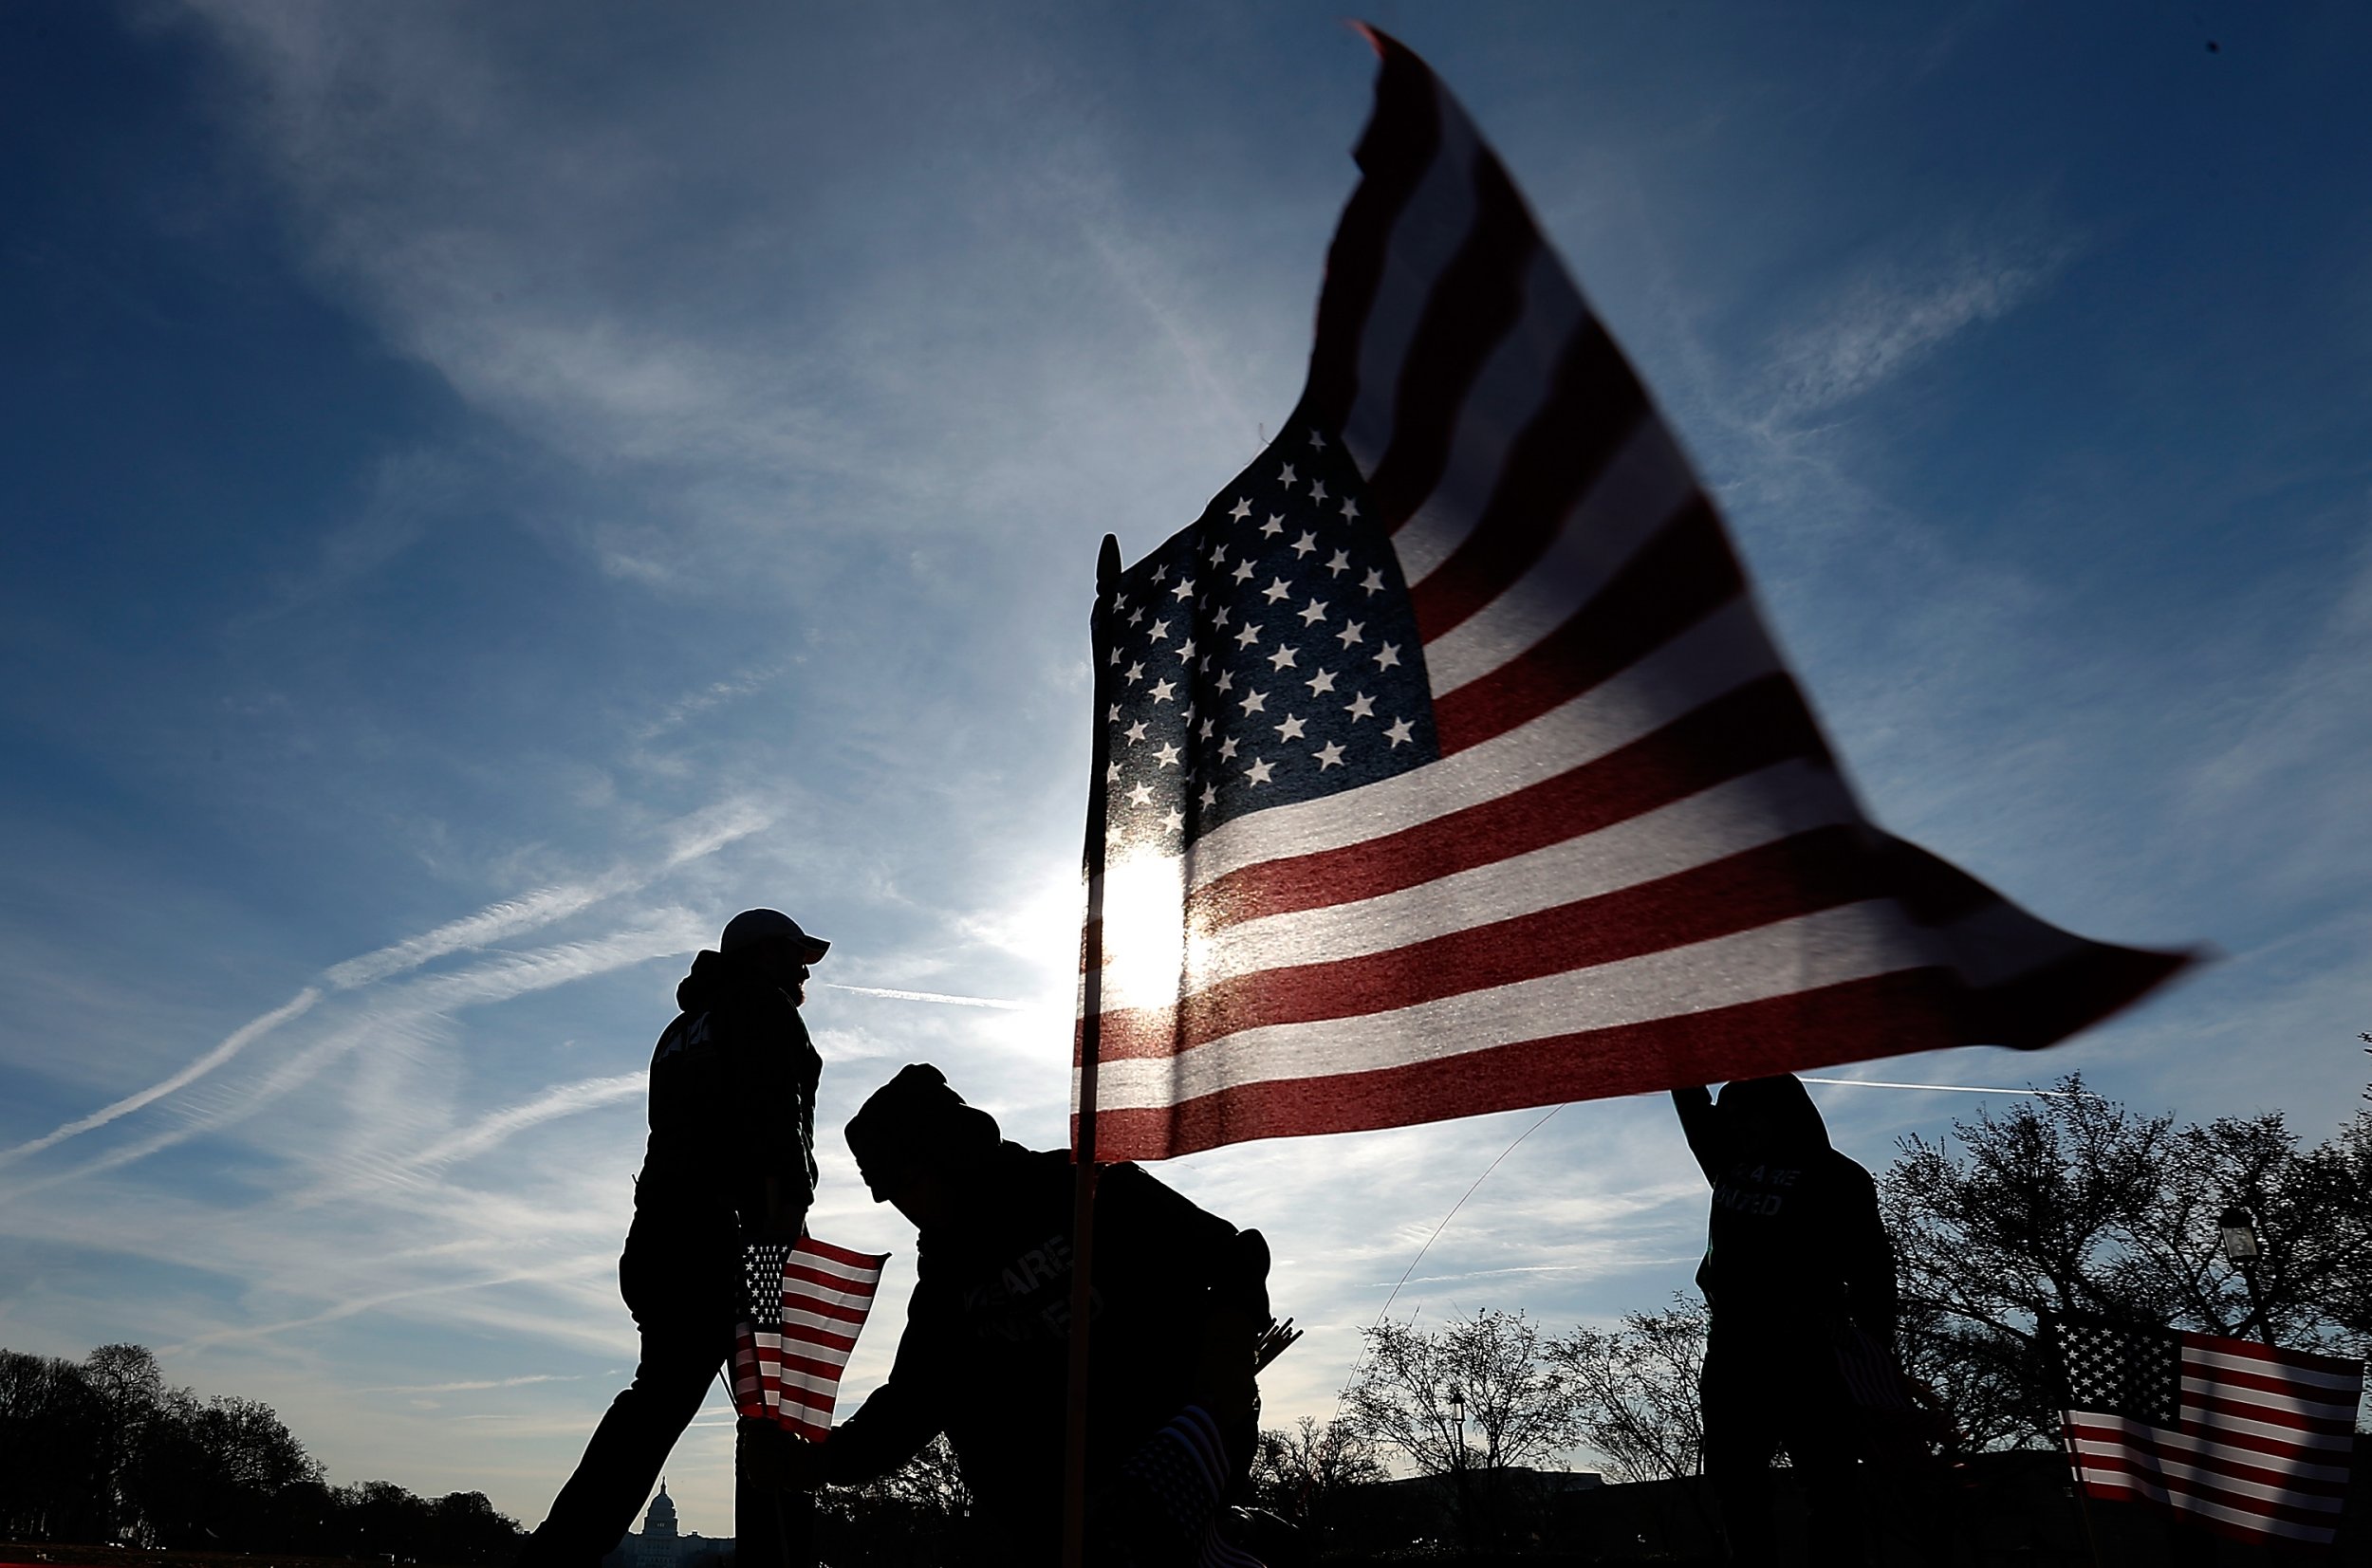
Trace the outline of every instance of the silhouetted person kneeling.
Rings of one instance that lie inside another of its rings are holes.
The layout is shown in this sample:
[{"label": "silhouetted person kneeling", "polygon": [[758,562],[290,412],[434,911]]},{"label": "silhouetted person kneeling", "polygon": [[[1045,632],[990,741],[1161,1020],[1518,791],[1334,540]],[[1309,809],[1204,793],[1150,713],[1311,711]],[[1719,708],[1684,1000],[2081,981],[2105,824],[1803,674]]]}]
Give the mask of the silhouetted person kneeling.
[{"label": "silhouetted person kneeling", "polygon": [[[727,923],[717,950],[702,951],[676,991],[680,1012],[655,1047],[648,1086],[650,1135],[636,1190],[636,1212],[619,1265],[621,1291],[640,1333],[640,1357],[632,1385],[618,1395],[590,1440],[579,1466],[521,1553],[520,1568],[593,1568],[622,1538],[677,1439],[705,1401],[719,1367],[731,1354],[741,1311],[741,1263],[744,1241],[797,1239],[815,1193],[812,1114],[822,1063],[798,1012],[809,968],[829,947],[774,910],[750,910]],[[743,1568],[812,1561],[810,1513],[805,1498],[786,1500],[761,1489],[736,1487],[736,1557]]]},{"label": "silhouetted person kneeling", "polygon": [[1850,1323],[1890,1351],[1897,1309],[1893,1253],[1879,1212],[1875,1185],[1866,1169],[1831,1148],[1820,1115],[1800,1080],[1783,1076],[1729,1082],[1716,1104],[1705,1087],[1673,1091],[1689,1144],[1714,1188],[1707,1253],[1696,1279],[1711,1307],[1711,1329],[1701,1389],[1705,1431],[1705,1469],[1720,1505],[1734,1561],[1759,1565],[1776,1560],[1770,1466],[1776,1450],[1787,1450],[1810,1503],[1809,1562],[1851,1564],[1866,1560],[1853,1474],[1860,1445],[1853,1402],[1838,1360],[1839,1340]]},{"label": "silhouetted person kneeling", "polygon": [[[786,1487],[859,1484],[893,1471],[944,1431],[973,1498],[974,1560],[1046,1568],[1061,1560],[1075,1171],[1068,1150],[1034,1152],[1002,1139],[994,1118],[960,1099],[934,1066],[911,1065],[871,1098],[845,1131],[875,1200],[889,1202],[917,1226],[917,1282],[890,1378],[819,1446],[776,1431],[744,1459]],[[1090,1347],[1088,1560],[1099,1567],[1250,1560],[1211,1538],[1228,1496],[1247,1476],[1258,1428],[1253,1347],[1268,1318],[1266,1242],[1201,1209],[1132,1164],[1101,1171],[1096,1196]]]}]

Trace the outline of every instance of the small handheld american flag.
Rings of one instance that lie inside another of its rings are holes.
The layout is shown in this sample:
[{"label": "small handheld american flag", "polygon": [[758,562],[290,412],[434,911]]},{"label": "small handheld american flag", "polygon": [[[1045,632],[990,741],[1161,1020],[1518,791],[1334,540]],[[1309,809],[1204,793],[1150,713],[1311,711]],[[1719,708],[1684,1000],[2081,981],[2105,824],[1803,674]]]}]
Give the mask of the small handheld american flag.
[{"label": "small handheld american flag", "polygon": [[868,1314],[887,1255],[865,1255],[803,1236],[796,1244],[758,1244],[745,1247],[743,1264],[744,1303],[732,1360],[732,1397],[741,1417],[770,1421],[810,1440],[822,1441],[829,1431],[838,1383]]},{"label": "small handheld american flag", "polygon": [[2354,1418],[2363,1385],[2363,1364],[2193,1333],[2073,1318],[2049,1318],[2042,1325],[2053,1364],[2063,1379],[2064,1433],[2079,1482],[2087,1495],[2107,1500],[2142,1500],[2183,1513],[2214,1529],[2243,1539],[2330,1543],[2348,1486]]}]

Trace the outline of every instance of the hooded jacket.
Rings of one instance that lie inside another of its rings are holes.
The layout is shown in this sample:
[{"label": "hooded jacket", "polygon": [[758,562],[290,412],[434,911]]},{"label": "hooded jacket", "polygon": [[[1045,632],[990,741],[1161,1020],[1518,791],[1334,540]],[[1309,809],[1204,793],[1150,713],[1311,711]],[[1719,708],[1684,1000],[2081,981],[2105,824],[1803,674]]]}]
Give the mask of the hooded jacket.
[{"label": "hooded jacket", "polygon": [[1846,1318],[1884,1345],[1893,1339],[1897,1302],[1893,1252],[1881,1217],[1874,1182],[1866,1170],[1831,1147],[1819,1112],[1799,1079],[1783,1076],[1730,1082],[1716,1103],[1705,1087],[1672,1091],[1690,1145],[1714,1190],[1706,1254],[1696,1278],[1720,1330],[1810,1333]]},{"label": "hooded jacket", "polygon": [[712,950],[703,950],[676,991],[680,1012],[655,1046],[649,1079],[649,1140],[636,1192],[638,1220],[659,1214],[694,1228],[754,1225],[766,1217],[768,1180],[775,1181],[779,1215],[796,1215],[811,1205],[817,1178],[813,1143],[813,1113],[822,1062],[791,997],[768,978]]},{"label": "hooded jacket", "polygon": [[[1060,1539],[1071,1280],[1074,1172],[1068,1151],[1033,1152],[1005,1141],[965,1175],[963,1209],[954,1221],[919,1234],[917,1283],[890,1378],[824,1443],[824,1474],[834,1485],[859,1484],[894,1470],[942,1430],[949,1436],[980,1513],[1025,1551],[1043,1546],[1050,1562]],[[1125,1461],[1195,1399],[1201,1324],[1215,1307],[1233,1308],[1256,1324],[1268,1318],[1266,1243],[1195,1206],[1132,1164],[1101,1171],[1097,1188],[1089,1411],[1091,1492],[1104,1488]]]}]

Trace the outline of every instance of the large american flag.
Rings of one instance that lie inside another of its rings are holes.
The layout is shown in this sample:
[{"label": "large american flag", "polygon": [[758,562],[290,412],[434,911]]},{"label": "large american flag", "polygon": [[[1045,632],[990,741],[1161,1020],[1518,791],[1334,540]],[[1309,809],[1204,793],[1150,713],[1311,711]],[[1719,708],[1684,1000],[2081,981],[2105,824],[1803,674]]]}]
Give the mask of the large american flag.
[{"label": "large american flag", "polygon": [[744,1303],[732,1360],[732,1402],[739,1416],[771,1421],[811,1440],[822,1441],[829,1432],[839,1380],[868,1314],[887,1255],[862,1254],[804,1236],[795,1244],[755,1244],[745,1247],[743,1261]]},{"label": "large american flag", "polygon": [[1867,822],[1764,628],[1718,515],[1638,380],[1545,243],[1510,178],[1449,93],[1407,48],[1371,33],[1382,60],[1375,114],[1356,155],[1364,174],[1332,242],[1306,390],[1280,436],[1187,527],[1124,573],[1100,607],[1101,840],[1089,842],[1090,911],[1081,1016],[1099,1022],[1099,1157],[1156,1158],[1249,1138],[1380,1127],[1972,1043],[2048,1044],[2142,995],[2186,960],[2083,941],[2027,914],[1962,873]]},{"label": "large american flag", "polygon": [[2219,1531],[2246,1538],[2327,1543],[2333,1540],[2348,1484],[2363,1364],[2229,1338],[2074,1318],[2051,1318],[2042,1325],[2053,1362],[2063,1374],[2064,1433],[2078,1481],[2094,1498],[2147,1501],[2176,1509]]}]

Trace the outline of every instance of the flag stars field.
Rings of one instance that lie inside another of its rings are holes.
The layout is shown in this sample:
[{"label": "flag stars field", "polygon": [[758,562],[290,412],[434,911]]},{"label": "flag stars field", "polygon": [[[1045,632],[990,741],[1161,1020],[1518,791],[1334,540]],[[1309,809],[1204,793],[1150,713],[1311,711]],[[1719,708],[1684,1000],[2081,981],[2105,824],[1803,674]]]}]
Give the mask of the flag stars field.
[{"label": "flag stars field", "polygon": [[[1363,748],[1353,731],[1388,699],[1402,712],[1422,712],[1421,678],[1400,657],[1415,639],[1404,600],[1381,618],[1394,628],[1393,653],[1377,668],[1394,687],[1289,712],[1278,711],[1276,686],[1248,676],[1290,678],[1315,699],[1343,695],[1343,671],[1314,664],[1309,640],[1281,636],[1254,610],[1282,610],[1289,627],[1322,635],[1371,660],[1377,598],[1394,579],[1388,539],[1365,531],[1355,471],[1333,471],[1344,459],[1304,428],[1288,436],[1302,455],[1254,466],[1196,526],[1124,576],[1113,600],[1116,660],[1123,667],[1121,698],[1100,708],[1114,737],[1121,771],[1109,781],[1132,834],[1180,846],[1230,818],[1251,792],[1289,802],[1408,766],[1425,727],[1412,720],[1397,746],[1373,734]],[[1283,757],[1243,750],[1248,736],[1230,728],[1245,722],[1266,727],[1259,733],[1313,747]],[[1358,621],[1342,618],[1323,585],[1336,581],[1358,584],[1370,608]],[[1148,681],[1141,670],[1155,650],[1177,655],[1177,681]],[[1148,596],[1158,594],[1190,617],[1136,615]],[[1204,710],[1225,702],[1227,714],[1195,717],[1197,702]]]}]

